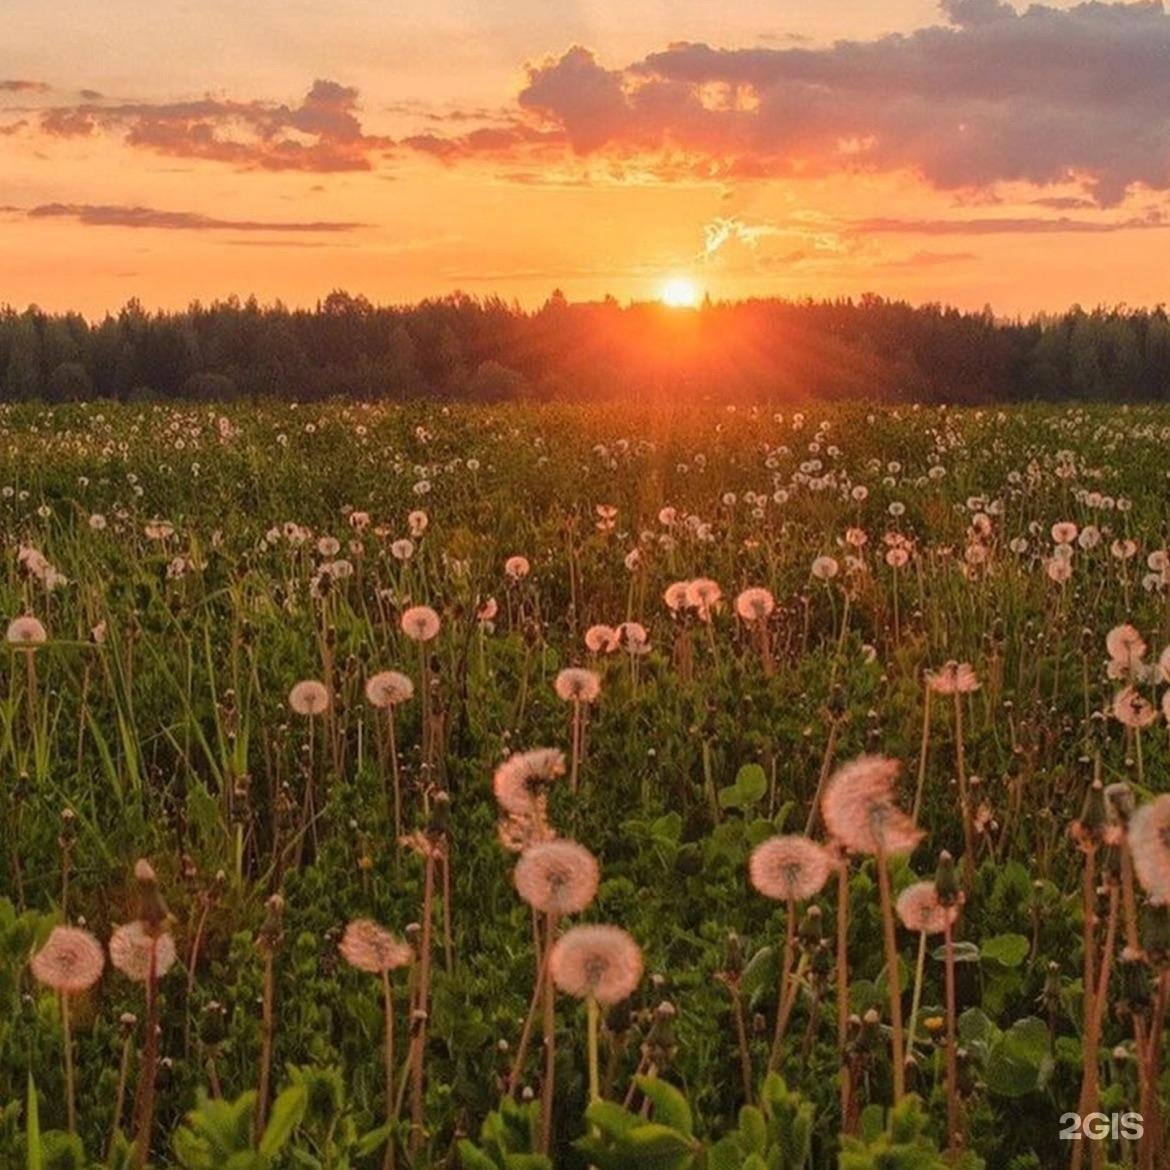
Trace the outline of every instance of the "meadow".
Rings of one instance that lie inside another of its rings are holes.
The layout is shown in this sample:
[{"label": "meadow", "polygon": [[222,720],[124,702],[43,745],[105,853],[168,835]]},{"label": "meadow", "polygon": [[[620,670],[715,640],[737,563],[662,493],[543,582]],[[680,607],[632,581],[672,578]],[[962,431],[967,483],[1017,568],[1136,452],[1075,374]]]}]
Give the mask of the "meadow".
[{"label": "meadow", "polygon": [[70,1168],[513,1170],[822,1170],[1166,1166],[1170,1080],[1164,1054],[1170,988],[1170,570],[1170,408],[1017,406],[980,410],[816,404],[779,406],[118,405],[0,406],[0,966],[0,1166]]}]

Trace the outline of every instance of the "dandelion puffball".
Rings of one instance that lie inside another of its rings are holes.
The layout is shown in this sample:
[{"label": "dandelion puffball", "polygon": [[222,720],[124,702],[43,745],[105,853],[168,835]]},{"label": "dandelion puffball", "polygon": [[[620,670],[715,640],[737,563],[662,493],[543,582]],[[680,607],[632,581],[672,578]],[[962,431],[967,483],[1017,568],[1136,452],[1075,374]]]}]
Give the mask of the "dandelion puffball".
[{"label": "dandelion puffball", "polygon": [[89,931],[65,926],[55,926],[44,945],[33,957],[30,964],[33,975],[39,983],[64,995],[77,995],[89,990],[100,978],[105,962],[104,952],[98,940]]},{"label": "dandelion puffball", "polygon": [[948,695],[970,693],[980,688],[980,683],[971,663],[950,660],[937,673],[928,673],[928,687],[935,693]]},{"label": "dandelion puffball", "polygon": [[888,855],[911,852],[923,836],[910,817],[895,805],[894,781],[900,769],[898,760],[876,755],[862,755],[842,766],[831,776],[822,799],[822,816],[829,831],[849,852],[874,854],[882,852]]},{"label": "dandelion puffball", "polygon": [[1160,796],[1138,808],[1130,820],[1128,838],[1136,875],[1153,902],[1160,903],[1170,902],[1170,793]]},{"label": "dandelion puffball", "polygon": [[740,592],[736,599],[735,608],[738,615],[744,621],[754,623],[765,619],[775,610],[775,600],[770,591],[762,587],[750,587]]},{"label": "dandelion puffball", "polygon": [[22,615],[12,620],[7,626],[6,635],[7,642],[13,645],[26,647],[44,644],[47,640],[47,631],[42,622],[33,615]]},{"label": "dandelion puffball", "polygon": [[754,849],[749,860],[749,878],[755,890],[771,899],[802,901],[811,897],[821,890],[834,868],[834,859],[824,847],[806,837],[799,835],[781,835],[766,840]]},{"label": "dandelion puffball", "polygon": [[564,992],[577,998],[591,998],[601,1006],[612,1006],[628,998],[637,987],[642,975],[643,963],[641,948],[626,931],[611,925],[584,925],[571,928],[554,944],[549,958],[550,972],[555,985]]},{"label": "dandelion puffball", "polygon": [[570,667],[560,671],[556,678],[554,685],[555,692],[561,700],[585,703],[592,703],[599,696],[601,688],[601,678],[595,671],[578,667]]},{"label": "dandelion puffball", "polygon": [[522,899],[537,910],[558,916],[577,913],[586,908],[596,896],[600,873],[598,862],[592,853],[582,845],[570,840],[554,840],[532,846],[521,855],[514,870],[514,884]]},{"label": "dandelion puffball", "polygon": [[904,889],[896,900],[895,910],[906,929],[925,934],[939,933],[956,920],[958,913],[958,905],[945,906],[940,902],[937,886],[933,881],[920,881],[912,884]]},{"label": "dandelion puffball", "polygon": [[514,754],[498,766],[493,778],[493,789],[497,800],[506,813],[522,817],[531,815],[535,804],[554,780],[565,774],[565,756],[558,748],[539,748]]},{"label": "dandelion puffball", "polygon": [[430,641],[438,634],[441,624],[439,616],[433,608],[423,605],[408,608],[401,616],[401,627],[403,631],[411,640],[422,643]]},{"label": "dandelion puffball", "polygon": [[173,936],[167,931],[156,934],[150,933],[142,921],[135,920],[127,924],[116,927],[111,936],[109,947],[111,963],[128,978],[135,982],[146,982],[149,976],[152,951],[154,956],[155,977],[160,978],[175,964],[176,949]]},{"label": "dandelion puffball", "polygon": [[376,708],[389,708],[409,700],[413,696],[414,688],[412,679],[398,671],[388,670],[379,672],[369,677],[365,685],[365,694],[369,703]]},{"label": "dandelion puffball", "polygon": [[339,948],[341,955],[350,966],[369,973],[377,974],[409,965],[414,959],[413,948],[391,932],[370,919],[358,919],[347,924]]},{"label": "dandelion puffball", "polygon": [[316,716],[327,710],[330,705],[329,691],[323,683],[317,680],[302,680],[291,688],[288,698],[289,707],[297,714],[307,716]]}]

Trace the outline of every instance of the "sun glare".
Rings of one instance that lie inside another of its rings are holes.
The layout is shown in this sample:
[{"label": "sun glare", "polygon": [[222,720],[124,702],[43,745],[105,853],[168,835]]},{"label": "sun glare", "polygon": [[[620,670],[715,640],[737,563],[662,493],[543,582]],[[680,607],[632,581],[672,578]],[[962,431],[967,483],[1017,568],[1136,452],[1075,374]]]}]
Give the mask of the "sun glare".
[{"label": "sun glare", "polygon": [[698,306],[701,298],[700,290],[693,280],[684,276],[677,276],[668,279],[662,284],[659,295],[663,304],[675,308],[693,308]]}]

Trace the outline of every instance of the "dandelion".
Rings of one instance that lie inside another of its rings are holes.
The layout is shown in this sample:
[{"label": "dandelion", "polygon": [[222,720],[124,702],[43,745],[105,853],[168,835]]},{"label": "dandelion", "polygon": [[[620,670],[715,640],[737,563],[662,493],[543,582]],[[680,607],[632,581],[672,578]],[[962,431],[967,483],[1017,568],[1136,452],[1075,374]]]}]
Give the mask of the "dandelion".
[{"label": "dandelion", "polygon": [[517,891],[523,900],[552,919],[582,911],[593,901],[597,891],[600,871],[597,860],[589,850],[573,841],[557,840],[533,846],[520,857],[514,872],[514,881]]},{"label": "dandelion", "polygon": [[441,625],[439,616],[433,608],[423,605],[408,608],[402,615],[400,622],[403,631],[410,640],[420,643],[431,641],[438,633]]},{"label": "dandelion", "polygon": [[1106,637],[1106,649],[1109,656],[1108,674],[1111,679],[1140,679],[1144,671],[1142,660],[1147,650],[1147,645],[1136,628],[1129,624],[1122,624],[1111,628]]},{"label": "dandelion", "polygon": [[735,608],[739,617],[746,622],[753,623],[765,621],[775,609],[775,600],[770,591],[762,587],[750,587],[740,592],[736,599]]},{"label": "dandelion", "polygon": [[365,687],[365,695],[371,705],[380,709],[387,709],[407,701],[413,696],[414,690],[412,679],[398,671],[388,670],[376,673],[368,678]]},{"label": "dandelion", "polygon": [[840,569],[838,561],[831,556],[821,555],[814,559],[811,566],[811,575],[819,580],[827,581],[837,576]]},{"label": "dandelion", "polygon": [[408,528],[412,537],[417,539],[423,535],[429,524],[429,518],[426,512],[422,510],[414,510],[409,513],[407,520]]},{"label": "dandelion", "polygon": [[1170,795],[1162,795],[1136,809],[1129,823],[1128,840],[1136,877],[1153,902],[1161,904],[1170,903]]},{"label": "dandelion", "polygon": [[584,636],[584,642],[588,650],[592,653],[608,653],[618,650],[620,643],[620,637],[613,627],[602,624],[596,624],[589,627]]},{"label": "dandelion", "polygon": [[9,644],[22,649],[32,649],[47,642],[48,637],[46,629],[42,622],[33,615],[26,614],[9,621],[6,632],[6,639]]},{"label": "dandelion", "polygon": [[1115,718],[1127,728],[1138,730],[1152,725],[1158,717],[1157,709],[1133,686],[1127,686],[1115,695],[1112,705],[1112,712]]},{"label": "dandelion", "polygon": [[135,1112],[136,1119],[133,1164],[135,1170],[144,1170],[149,1154],[154,1108],[154,1099],[158,1060],[159,1009],[158,1004],[158,981],[172,966],[176,957],[175,943],[169,929],[170,915],[159,889],[155,871],[148,861],[141,859],[135,865],[134,874],[138,889],[138,912],[136,920],[116,928],[111,937],[109,947],[111,963],[129,979],[144,984],[146,1007],[146,1032],[140,1070]]},{"label": "dandelion", "polygon": [[718,583],[708,578],[698,578],[687,583],[685,597],[687,606],[696,610],[701,621],[709,621],[715,609],[719,604],[722,598],[722,591]]},{"label": "dandelion", "polygon": [[859,757],[839,768],[830,778],[822,800],[822,817],[830,834],[851,852],[889,856],[912,851],[924,835],[909,817],[895,805],[893,783],[902,765],[896,760],[880,756],[869,755]]},{"label": "dandelion", "polygon": [[980,683],[970,663],[950,660],[936,673],[932,673],[927,675],[929,688],[935,693],[944,695],[965,694],[979,689]]},{"label": "dandelion", "polygon": [[567,702],[588,703],[594,702],[600,693],[601,685],[600,676],[594,671],[583,668],[565,668],[559,672],[554,683],[554,688],[558,697]]},{"label": "dandelion", "polygon": [[391,542],[390,549],[391,555],[396,559],[402,561],[410,560],[414,553],[414,544],[410,539],[404,538],[400,538]]},{"label": "dandelion", "polygon": [[958,905],[942,905],[937,887],[934,881],[919,881],[905,888],[898,897],[895,905],[896,913],[905,928],[918,933],[919,937],[906,1050],[908,1057],[912,1058],[920,1001],[925,959],[927,935],[944,932],[958,917]]},{"label": "dandelion", "polygon": [[599,1005],[609,1007],[620,1003],[632,995],[641,979],[643,962],[641,949],[626,931],[611,925],[590,925],[572,927],[553,946],[549,961],[552,980],[559,989],[572,996],[587,1001],[587,1037],[590,1101],[601,1099],[598,1055]]},{"label": "dandelion", "polygon": [[155,977],[160,978],[170,970],[177,958],[177,953],[173,937],[170,933],[152,934],[143,922],[135,920],[115,928],[109,941],[110,963],[127,978],[134,982],[145,983],[151,978],[152,962]]},{"label": "dandelion", "polygon": [[783,1038],[789,1016],[795,1001],[795,990],[790,994],[790,982],[796,943],[796,902],[806,900],[820,891],[834,868],[833,859],[826,849],[804,836],[786,835],[768,839],[755,848],[749,859],[749,878],[755,889],[766,897],[786,902],[786,935],[780,971],[779,990],[773,1040],[768,1066],[770,1073],[779,1067]]},{"label": "dandelion", "polygon": [[626,931],[611,925],[574,926],[553,945],[550,963],[554,984],[563,992],[579,999],[591,999],[602,1006],[612,1006],[623,1001],[633,993],[641,978],[643,962],[640,948]]},{"label": "dandelion", "polygon": [[894,1093],[895,1104],[904,1096],[904,1078],[902,1021],[897,952],[888,866],[888,856],[912,851],[923,835],[912,820],[894,804],[893,782],[900,768],[898,761],[880,756],[862,756],[840,767],[829,780],[822,802],[822,815],[828,831],[849,851],[875,854],[879,883],[891,1020]]},{"label": "dandelion", "polygon": [[1078,527],[1075,523],[1068,521],[1055,523],[1051,529],[1051,537],[1055,545],[1069,545],[1076,540],[1078,533]]},{"label": "dandelion", "polygon": [[531,568],[528,558],[521,555],[513,555],[506,560],[504,568],[507,576],[511,581],[516,582],[524,579],[529,575]]},{"label": "dandelion", "polygon": [[767,626],[767,619],[775,610],[775,600],[770,591],[761,587],[751,587],[742,591],[736,598],[735,607],[738,616],[751,628],[761,660],[761,664],[765,675],[770,676],[773,672],[774,666],[771,653],[770,638]]},{"label": "dandelion", "polygon": [[559,671],[554,684],[554,689],[559,698],[572,704],[571,738],[572,742],[571,759],[570,786],[573,792],[577,792],[580,760],[583,753],[584,707],[596,701],[601,691],[601,679],[597,673],[586,668],[570,667]]},{"label": "dandelion", "polygon": [[86,992],[96,984],[104,969],[105,955],[98,940],[86,930],[58,925],[53,929],[44,945],[32,958],[30,966],[36,980],[57,993],[62,1017],[63,1052],[68,1132],[76,1133],[76,1109],[69,998]]},{"label": "dandelion", "polygon": [[299,681],[290,690],[288,700],[290,708],[298,715],[313,717],[324,713],[330,707],[330,694],[324,683],[312,679]]},{"label": "dandelion", "polygon": [[[408,966],[414,959],[414,948],[370,919],[358,919],[347,924],[339,949],[346,962],[357,970],[379,975],[382,982],[384,1018],[384,1064],[386,1100],[386,1126],[392,1127],[396,1114],[394,1087],[394,1020],[395,1012],[391,971]],[[395,1136],[391,1131],[387,1136],[386,1166],[391,1169],[395,1163]]]},{"label": "dandelion", "polygon": [[[979,689],[980,683],[970,663],[949,660],[939,672],[927,675],[929,692],[952,696],[955,736],[956,772],[959,788],[960,810],[964,834],[964,855],[963,859],[965,882],[970,887],[974,877],[975,836],[966,765],[963,704],[962,697]],[[916,818],[920,809],[925,767],[920,767],[919,782],[912,814]]]},{"label": "dandelion", "polygon": [[543,808],[548,789],[555,780],[565,774],[565,760],[562,751],[552,748],[540,748],[513,754],[496,769],[493,779],[493,790],[497,800],[505,812],[517,816],[528,816],[537,808]]},{"label": "dandelion", "polygon": [[676,581],[669,585],[664,592],[663,597],[664,603],[671,612],[677,614],[687,607],[689,603],[688,599],[690,582],[684,581]]},{"label": "dandelion", "polygon": [[[365,695],[371,706],[386,711],[386,723],[387,735],[386,752],[390,757],[392,778],[395,834],[396,841],[402,834],[401,787],[395,727],[394,708],[412,698],[414,691],[413,681],[406,675],[395,670],[385,670],[370,676],[365,685]],[[383,775],[383,796],[386,797],[384,774]]]}]

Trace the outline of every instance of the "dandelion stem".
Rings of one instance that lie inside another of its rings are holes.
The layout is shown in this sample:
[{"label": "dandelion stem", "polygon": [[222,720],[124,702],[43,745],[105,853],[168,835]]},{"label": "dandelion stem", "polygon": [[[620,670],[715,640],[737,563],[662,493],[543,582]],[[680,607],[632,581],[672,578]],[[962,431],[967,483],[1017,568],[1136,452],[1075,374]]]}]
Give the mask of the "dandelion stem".
[{"label": "dandelion stem", "polygon": [[959,1150],[959,1128],[957,1060],[955,962],[953,928],[949,915],[944,918],[944,953],[945,975],[947,1131],[948,1151],[953,1160]]},{"label": "dandelion stem", "polygon": [[895,1106],[900,1103],[905,1091],[904,1083],[905,1079],[902,1014],[899,972],[899,958],[897,949],[891,891],[887,860],[879,838],[879,845],[876,856],[886,958],[886,967],[891,1023],[894,1100]]},{"label": "dandelion stem", "polygon": [[62,1020],[64,1067],[68,1132],[71,1136],[76,1133],[76,1109],[74,1071],[69,1002],[69,997],[63,992],[59,994]]}]

